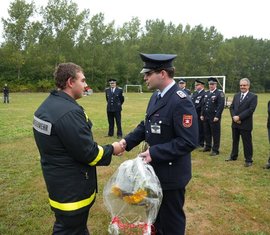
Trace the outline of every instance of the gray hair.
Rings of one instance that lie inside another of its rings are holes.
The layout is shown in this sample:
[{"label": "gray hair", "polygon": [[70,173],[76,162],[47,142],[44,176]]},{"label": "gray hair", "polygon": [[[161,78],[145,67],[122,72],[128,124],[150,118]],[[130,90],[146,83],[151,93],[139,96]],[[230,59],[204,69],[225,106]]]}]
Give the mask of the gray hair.
[{"label": "gray hair", "polygon": [[241,82],[242,81],[246,81],[249,86],[250,86],[250,80],[247,78],[243,78],[239,81]]}]

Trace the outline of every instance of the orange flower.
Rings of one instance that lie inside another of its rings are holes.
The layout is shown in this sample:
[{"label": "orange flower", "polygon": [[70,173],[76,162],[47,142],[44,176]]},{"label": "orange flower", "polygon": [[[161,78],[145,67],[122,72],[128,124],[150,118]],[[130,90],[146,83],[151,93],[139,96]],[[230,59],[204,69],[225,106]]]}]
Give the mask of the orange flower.
[{"label": "orange flower", "polygon": [[123,199],[126,202],[130,204],[137,204],[143,201],[147,195],[147,192],[145,190],[141,189],[138,190],[138,191],[133,194],[128,196],[124,196]]}]

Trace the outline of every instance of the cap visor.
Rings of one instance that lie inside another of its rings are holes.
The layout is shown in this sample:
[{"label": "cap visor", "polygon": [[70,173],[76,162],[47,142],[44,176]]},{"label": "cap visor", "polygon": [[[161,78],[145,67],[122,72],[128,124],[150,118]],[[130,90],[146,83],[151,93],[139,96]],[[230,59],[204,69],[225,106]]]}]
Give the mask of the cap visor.
[{"label": "cap visor", "polygon": [[147,68],[143,68],[140,73],[144,73],[152,71],[152,69]]}]

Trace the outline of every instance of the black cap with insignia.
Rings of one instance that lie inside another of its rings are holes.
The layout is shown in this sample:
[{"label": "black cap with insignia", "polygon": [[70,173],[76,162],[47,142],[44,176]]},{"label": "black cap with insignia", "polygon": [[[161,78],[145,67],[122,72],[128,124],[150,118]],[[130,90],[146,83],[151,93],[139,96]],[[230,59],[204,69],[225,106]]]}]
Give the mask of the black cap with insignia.
[{"label": "black cap with insignia", "polygon": [[172,63],[173,61],[177,56],[178,55],[170,54],[148,54],[140,53],[140,58],[141,56],[142,61],[144,61],[144,65],[143,68],[140,73],[144,73],[149,72],[155,70],[160,70],[164,69],[171,68],[173,67]]},{"label": "black cap with insignia", "polygon": [[200,80],[197,79],[195,80],[196,84],[200,84],[204,85],[206,83]]},{"label": "black cap with insignia", "polygon": [[110,83],[114,83],[118,80],[111,78],[113,79],[109,79],[108,82]]},{"label": "black cap with insignia", "polygon": [[211,77],[209,78],[208,79],[208,83],[217,83],[218,82],[216,78],[212,77]]}]

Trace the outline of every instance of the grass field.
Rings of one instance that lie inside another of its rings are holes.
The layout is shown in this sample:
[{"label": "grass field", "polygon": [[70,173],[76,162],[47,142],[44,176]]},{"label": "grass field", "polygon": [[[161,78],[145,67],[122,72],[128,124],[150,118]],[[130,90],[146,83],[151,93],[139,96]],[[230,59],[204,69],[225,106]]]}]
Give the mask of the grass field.
[{"label": "grass field", "polygon": [[[270,94],[260,94],[257,108],[254,115],[254,129],[253,133],[254,155],[254,165],[249,168],[243,167],[244,161],[242,145],[240,143],[240,151],[239,160],[235,162],[224,162],[225,158],[229,157],[231,146],[231,134],[229,110],[224,110],[222,121],[222,133],[220,155],[214,158],[197,150],[192,152],[193,172],[193,177],[187,188],[185,209],[187,217],[187,235],[243,235],[263,235],[270,234],[270,171],[262,169],[267,160],[269,148],[266,125],[267,113],[267,102]],[[32,123],[33,113],[48,94],[36,93],[31,94],[11,93],[11,103],[7,105],[0,103],[0,229],[0,235],[22,234],[33,235],[40,234],[44,235],[51,234],[54,217],[49,207],[47,193],[41,171],[38,152],[32,134]],[[124,160],[136,157],[139,150],[137,148],[121,157],[114,157],[112,163],[109,167],[98,167],[99,191],[96,202],[91,211],[88,223],[92,235],[106,235],[108,225],[110,221],[110,216],[103,204],[102,195],[103,186],[120,164]],[[94,124],[93,131],[95,140],[100,144],[112,143],[116,138],[105,138],[107,131],[107,124],[105,102],[105,95],[101,93],[95,93],[91,96],[85,97],[79,101]],[[123,107],[122,118],[123,129],[126,134],[135,127],[144,117],[146,106],[151,93],[128,93]]]}]

